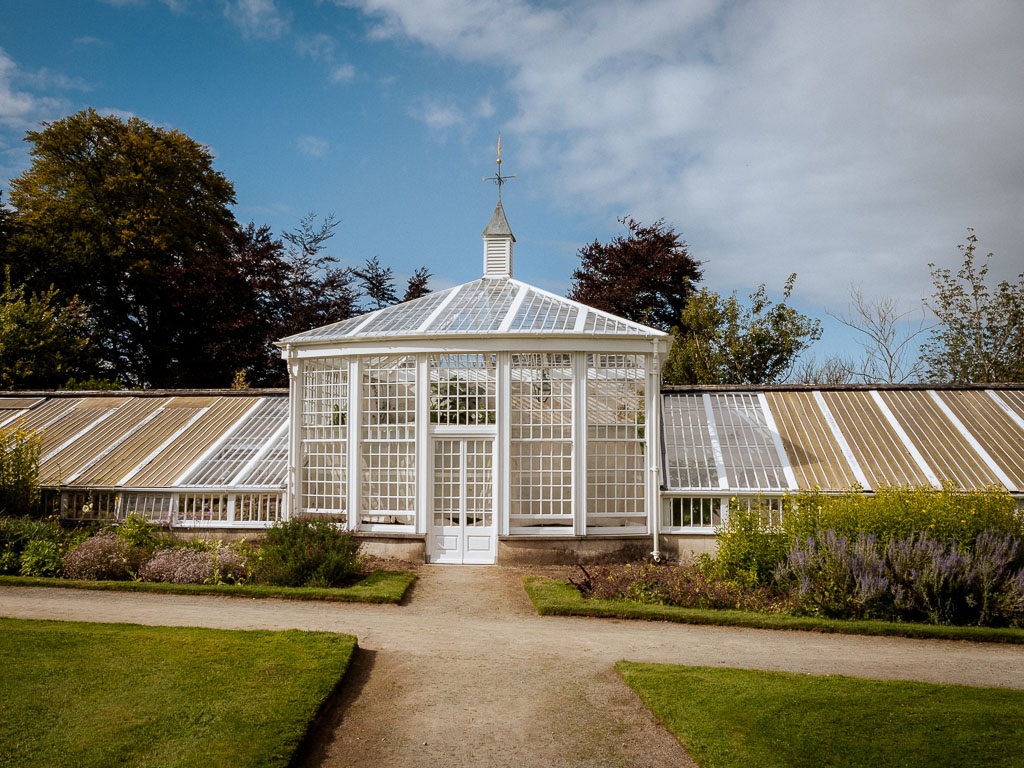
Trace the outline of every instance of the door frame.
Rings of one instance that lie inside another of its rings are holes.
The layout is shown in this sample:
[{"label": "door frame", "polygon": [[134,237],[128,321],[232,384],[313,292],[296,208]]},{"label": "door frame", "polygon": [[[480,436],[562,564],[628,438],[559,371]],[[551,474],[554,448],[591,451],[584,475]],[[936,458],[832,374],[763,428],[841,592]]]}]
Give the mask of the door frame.
[{"label": "door frame", "polygon": [[467,533],[464,504],[460,509],[460,544],[461,558],[459,564],[483,565],[497,563],[497,544],[499,524],[498,517],[498,491],[499,469],[497,465],[497,429],[492,425],[464,426],[434,425],[428,432],[428,473],[429,483],[426,501],[427,517],[426,555],[428,562],[433,562],[435,537],[434,512],[435,484],[435,445],[437,440],[456,440],[463,444],[468,440],[484,440],[489,442],[491,451],[491,520],[490,531],[492,559],[488,562],[467,563],[465,546]]}]

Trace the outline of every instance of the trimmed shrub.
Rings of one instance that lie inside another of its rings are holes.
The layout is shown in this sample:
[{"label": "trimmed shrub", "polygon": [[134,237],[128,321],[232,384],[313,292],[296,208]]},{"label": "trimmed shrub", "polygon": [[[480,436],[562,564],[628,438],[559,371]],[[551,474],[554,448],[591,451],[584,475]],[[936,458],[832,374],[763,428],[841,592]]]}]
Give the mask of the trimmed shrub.
[{"label": "trimmed shrub", "polygon": [[94,580],[127,580],[135,577],[147,555],[146,549],[127,544],[118,537],[117,533],[111,530],[105,530],[83,541],[66,556],[64,562],[64,573],[68,578]]},{"label": "trimmed shrub", "polygon": [[243,557],[234,549],[222,546],[216,546],[212,548],[201,549],[192,547],[172,547],[159,549],[141,565],[138,575],[143,581],[166,582],[189,584],[222,584],[243,583],[248,575],[247,565]]},{"label": "trimmed shrub", "polygon": [[268,529],[251,565],[253,580],[277,586],[304,586],[327,587],[341,586],[358,574],[362,566],[358,556],[359,543],[351,534],[341,531],[333,524],[325,520],[294,519],[277,523]]}]

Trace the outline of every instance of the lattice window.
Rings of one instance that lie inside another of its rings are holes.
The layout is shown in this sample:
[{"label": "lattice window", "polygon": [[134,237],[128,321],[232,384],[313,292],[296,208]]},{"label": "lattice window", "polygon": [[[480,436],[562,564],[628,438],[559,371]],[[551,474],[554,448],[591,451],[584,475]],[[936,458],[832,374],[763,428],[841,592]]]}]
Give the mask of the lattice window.
[{"label": "lattice window", "polygon": [[624,527],[645,525],[645,368],[643,355],[613,354],[588,354],[587,360],[587,527]]},{"label": "lattice window", "polygon": [[178,500],[178,520],[182,523],[219,522],[227,523],[228,519],[228,494],[210,493],[181,493]]},{"label": "lattice window", "polygon": [[416,387],[416,359],[412,356],[380,356],[364,358],[362,389],[361,495],[362,499],[361,520],[368,524],[412,525],[414,520],[416,465],[415,445],[416,431],[415,397]]},{"label": "lattice window", "polygon": [[273,523],[281,520],[282,498],[281,494],[270,494],[245,493],[236,495],[235,500],[234,520],[240,522],[260,522]]},{"label": "lattice window", "polygon": [[113,492],[101,491],[82,491],[80,492],[66,492],[61,495],[61,516],[67,519],[81,521],[98,520],[113,520],[116,516],[117,495]]},{"label": "lattice window", "polygon": [[434,443],[434,461],[433,510],[434,526],[460,526],[460,501],[461,497],[460,478],[460,441],[455,439],[436,439]]},{"label": "lattice window", "polygon": [[672,497],[663,499],[662,512],[662,525],[666,528],[699,528],[711,530],[721,525],[723,500],[719,498],[699,497]]},{"label": "lattice window", "polygon": [[493,493],[493,452],[492,441],[484,439],[465,440],[465,503],[466,525],[470,527],[488,527],[492,525]]},{"label": "lattice window", "polygon": [[344,357],[308,360],[304,366],[302,396],[301,448],[302,454],[301,479],[301,507],[303,512],[342,515],[347,511],[347,486],[348,408],[348,361]]},{"label": "lattice window", "polygon": [[511,355],[511,412],[510,416],[511,514],[517,525],[572,525],[573,483],[573,376],[571,355],[567,353],[536,353]]},{"label": "lattice window", "polygon": [[466,354],[430,354],[430,423],[446,425],[480,425],[496,423],[496,354]]},{"label": "lattice window", "polygon": [[130,515],[135,515],[157,523],[168,524],[173,518],[176,512],[175,497],[170,494],[142,493],[130,492],[123,495],[121,512],[123,517]]}]

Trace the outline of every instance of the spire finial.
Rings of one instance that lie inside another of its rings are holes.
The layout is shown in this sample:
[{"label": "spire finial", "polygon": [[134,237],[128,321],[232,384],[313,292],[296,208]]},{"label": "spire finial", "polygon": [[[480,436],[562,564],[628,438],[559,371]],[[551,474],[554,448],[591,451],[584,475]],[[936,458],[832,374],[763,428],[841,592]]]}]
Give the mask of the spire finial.
[{"label": "spire finial", "polygon": [[497,156],[496,161],[497,165],[497,169],[495,177],[481,177],[485,181],[495,181],[498,188],[498,202],[501,203],[501,189],[504,183],[517,177],[515,173],[510,177],[502,176],[501,171],[501,152],[502,148],[501,143],[501,135],[499,132],[497,147]]}]

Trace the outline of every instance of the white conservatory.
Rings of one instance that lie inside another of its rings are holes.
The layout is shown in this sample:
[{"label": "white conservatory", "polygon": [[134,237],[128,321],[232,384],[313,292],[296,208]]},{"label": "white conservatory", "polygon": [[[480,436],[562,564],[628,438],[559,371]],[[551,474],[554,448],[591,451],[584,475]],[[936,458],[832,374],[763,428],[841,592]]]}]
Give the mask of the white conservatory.
[{"label": "white conservatory", "polygon": [[516,558],[515,550],[528,542],[579,551],[587,540],[614,539],[618,546],[633,539],[648,552],[659,512],[659,375],[670,341],[665,333],[582,305],[512,278],[513,237],[500,201],[483,234],[483,278],[279,341],[289,371],[291,412],[286,506],[291,515],[325,515],[394,552],[446,563],[487,563]]}]

